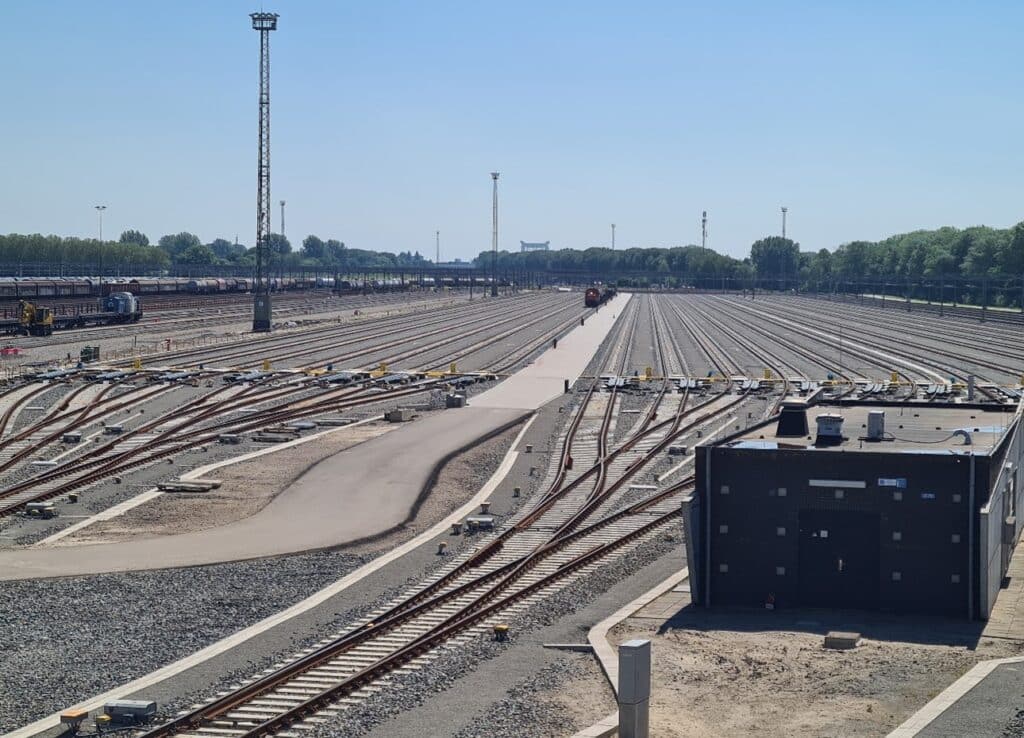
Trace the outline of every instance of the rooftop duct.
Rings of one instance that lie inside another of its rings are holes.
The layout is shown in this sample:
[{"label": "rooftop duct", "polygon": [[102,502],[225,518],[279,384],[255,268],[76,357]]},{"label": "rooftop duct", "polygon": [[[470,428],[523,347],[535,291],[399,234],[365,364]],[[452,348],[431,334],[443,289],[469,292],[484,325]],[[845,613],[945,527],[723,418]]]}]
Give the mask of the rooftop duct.
[{"label": "rooftop duct", "polygon": [[815,446],[828,446],[841,444],[843,440],[842,434],[843,416],[837,413],[827,413],[816,416],[817,430],[817,436],[815,442]]},{"label": "rooftop duct", "polygon": [[866,441],[880,441],[884,439],[885,427],[885,413],[881,410],[872,410],[868,412]]}]

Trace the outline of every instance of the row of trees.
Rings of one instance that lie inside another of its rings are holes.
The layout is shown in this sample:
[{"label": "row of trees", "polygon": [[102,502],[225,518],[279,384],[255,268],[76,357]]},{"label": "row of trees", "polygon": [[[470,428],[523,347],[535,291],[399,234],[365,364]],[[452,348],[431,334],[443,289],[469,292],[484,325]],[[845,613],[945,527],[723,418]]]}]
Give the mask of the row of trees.
[{"label": "row of trees", "polygon": [[[270,233],[269,244],[271,255],[269,268],[283,267],[287,268],[310,267],[327,269],[367,269],[422,265],[427,263],[419,253],[403,252],[397,253],[379,252],[347,248],[344,243],[336,239],[322,239],[315,235],[309,235],[303,241],[300,250],[293,250],[292,244],[284,235]],[[255,265],[257,250],[219,238],[204,245],[196,235],[186,232],[176,234],[164,236],[158,241],[158,248],[164,251],[174,262],[190,264],[202,264]],[[133,230],[121,235],[122,241],[145,235]]]},{"label": "row of trees", "polygon": [[857,278],[901,280],[950,276],[980,279],[1008,276],[1020,277],[1024,272],[1024,221],[1008,229],[997,229],[981,226],[962,229],[947,227],[936,230],[922,230],[894,236],[878,242],[855,241],[841,246],[833,252],[823,249],[813,254],[801,254],[801,267],[807,279],[818,280]]},{"label": "row of trees", "polygon": [[[661,274],[667,277],[676,276],[744,278],[750,274],[749,265],[741,261],[698,246],[689,246],[662,248],[637,248],[618,250],[598,247],[581,250],[564,249],[554,251],[498,252],[497,267],[499,272],[520,271],[539,273],[552,272],[601,274],[611,277],[616,275]],[[478,268],[490,269],[492,262],[492,251],[480,252],[474,263]]]},{"label": "row of trees", "polygon": [[0,235],[0,263],[11,265],[31,262],[52,264],[56,267],[72,267],[80,265],[120,264],[127,268],[153,269],[165,267],[171,260],[166,252],[147,243],[135,242],[102,243],[98,240],[35,234],[31,235]]},{"label": "row of trees", "polygon": [[[519,253],[499,252],[497,262],[499,271],[516,270],[604,275],[608,278],[644,274],[670,283],[674,280],[722,278],[734,281],[755,279],[794,286],[827,283],[843,280],[903,281],[944,277],[958,277],[978,279],[1019,278],[1024,274],[1024,221],[1011,228],[999,229],[982,226],[960,229],[949,227],[897,235],[877,242],[859,241],[844,244],[833,250],[801,251],[798,242],[777,235],[755,241],[747,258],[737,259],[695,246],[663,248],[636,248],[612,251],[606,248],[570,249]],[[487,269],[492,264],[492,253],[484,250],[475,260],[476,266]]]},{"label": "row of trees", "polygon": [[[610,279],[640,277],[670,284],[691,280],[727,279],[731,282],[757,280],[795,286],[833,283],[846,280],[891,281],[898,282],[945,277],[980,279],[1018,278],[1024,275],[1024,221],[1009,229],[998,229],[982,226],[960,229],[949,227],[897,235],[877,242],[857,241],[844,244],[833,250],[801,251],[799,243],[773,235],[753,243],[748,257],[738,259],[695,246],[614,250],[599,248],[498,254],[498,271],[603,275]],[[0,264],[44,263],[66,267],[119,264],[122,270],[163,268],[171,264],[254,266],[255,249],[220,238],[206,244],[189,231],[162,236],[154,246],[142,231],[126,230],[116,242],[38,235],[0,235]],[[339,240],[308,235],[297,250],[282,234],[271,234],[271,268],[370,269],[414,268],[430,264],[419,252],[380,252],[349,248]],[[491,268],[491,252],[483,251],[475,261],[476,267]]]},{"label": "row of trees", "polygon": [[[8,266],[32,263],[53,265],[61,271],[119,266],[122,272],[128,273],[134,268],[150,271],[167,267],[172,264],[254,266],[256,261],[256,250],[220,237],[206,244],[194,233],[184,232],[162,236],[154,246],[144,232],[132,229],[124,231],[116,242],[35,234],[27,235],[18,234],[0,235],[0,264]],[[280,234],[270,234],[271,269],[309,267],[326,269],[379,269],[420,266],[429,263],[417,252],[389,253],[347,248],[342,241],[310,235],[305,238],[300,249],[294,251],[288,239]]]}]

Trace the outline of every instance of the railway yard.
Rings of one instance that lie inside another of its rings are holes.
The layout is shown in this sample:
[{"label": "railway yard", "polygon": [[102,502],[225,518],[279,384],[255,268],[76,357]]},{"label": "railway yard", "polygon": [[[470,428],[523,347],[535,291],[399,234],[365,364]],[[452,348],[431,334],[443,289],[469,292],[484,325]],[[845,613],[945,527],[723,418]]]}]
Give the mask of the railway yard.
[{"label": "railway yard", "polygon": [[[59,713],[80,704],[95,716],[110,699],[153,700],[159,712],[137,736],[570,736],[616,708],[615,697],[592,653],[546,645],[585,643],[590,627],[688,565],[680,510],[695,484],[694,447],[774,417],[788,397],[930,404],[982,401],[1012,419],[1019,403],[1024,359],[1017,321],[796,295],[618,293],[596,310],[585,308],[581,292],[521,292],[488,299],[461,291],[338,295],[315,291],[275,297],[276,330],[267,336],[248,333],[251,305],[242,299],[177,298],[148,306],[141,322],[11,340],[0,407],[0,731],[20,736],[61,734]],[[794,622],[764,628],[748,620],[674,614],[625,620],[611,632],[616,641],[639,636],[655,640],[653,735],[885,735],[980,659],[1017,655],[1024,640],[973,638],[967,628],[929,620],[935,638],[926,643],[889,622],[864,625],[870,657],[851,662],[815,648],[817,628]],[[99,362],[79,363],[79,349],[100,345]],[[80,732],[96,734],[91,716]]]}]

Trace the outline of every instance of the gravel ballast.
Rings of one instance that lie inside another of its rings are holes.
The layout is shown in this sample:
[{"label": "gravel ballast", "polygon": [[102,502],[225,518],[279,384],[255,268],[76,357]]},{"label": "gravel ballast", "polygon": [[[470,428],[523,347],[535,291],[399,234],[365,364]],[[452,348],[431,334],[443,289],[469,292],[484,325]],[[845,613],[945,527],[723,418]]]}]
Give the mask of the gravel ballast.
[{"label": "gravel ballast", "polygon": [[10,730],[159,668],[287,607],[373,558],[338,552],[322,552],[285,558],[248,561],[206,567],[77,578],[0,582],[0,670],[4,684],[0,692],[0,731]]},{"label": "gravel ballast", "polygon": [[[12,729],[155,670],[292,605],[423,530],[477,490],[499,464],[519,429],[513,427],[446,465],[412,521],[393,535],[349,549],[200,567],[59,579],[0,582],[0,672],[4,680],[0,694],[0,732]],[[296,643],[314,642],[372,608],[364,601],[336,614],[305,639],[289,643],[286,651],[252,659],[265,665],[294,653]],[[237,669],[224,677],[223,686],[258,670],[255,664]],[[217,690],[204,689],[178,701],[176,707],[185,707]],[[391,588],[378,598],[374,606],[397,596],[399,589]],[[440,557],[429,558],[427,570],[445,563]],[[410,582],[408,574],[401,579],[401,588]]]}]

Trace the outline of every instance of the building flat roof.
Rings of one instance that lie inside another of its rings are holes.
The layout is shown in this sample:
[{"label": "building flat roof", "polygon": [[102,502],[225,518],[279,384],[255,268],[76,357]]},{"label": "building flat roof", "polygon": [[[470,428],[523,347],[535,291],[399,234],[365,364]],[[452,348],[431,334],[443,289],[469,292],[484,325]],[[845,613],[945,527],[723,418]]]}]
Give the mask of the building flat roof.
[{"label": "building flat roof", "polygon": [[[808,436],[776,436],[777,421],[773,420],[750,428],[743,434],[724,441],[720,445],[732,448],[775,450],[850,451],[896,453],[973,453],[977,455],[989,455],[1005,434],[1015,418],[1015,407],[992,408],[937,406],[918,403],[896,406],[880,406],[876,404],[850,405],[817,404],[807,408]],[[842,415],[842,441],[833,445],[816,446],[817,431],[816,416],[831,414]],[[883,441],[865,441],[869,411],[881,411],[885,413]],[[965,431],[971,438],[971,445],[965,445],[965,436],[957,431]]]}]

